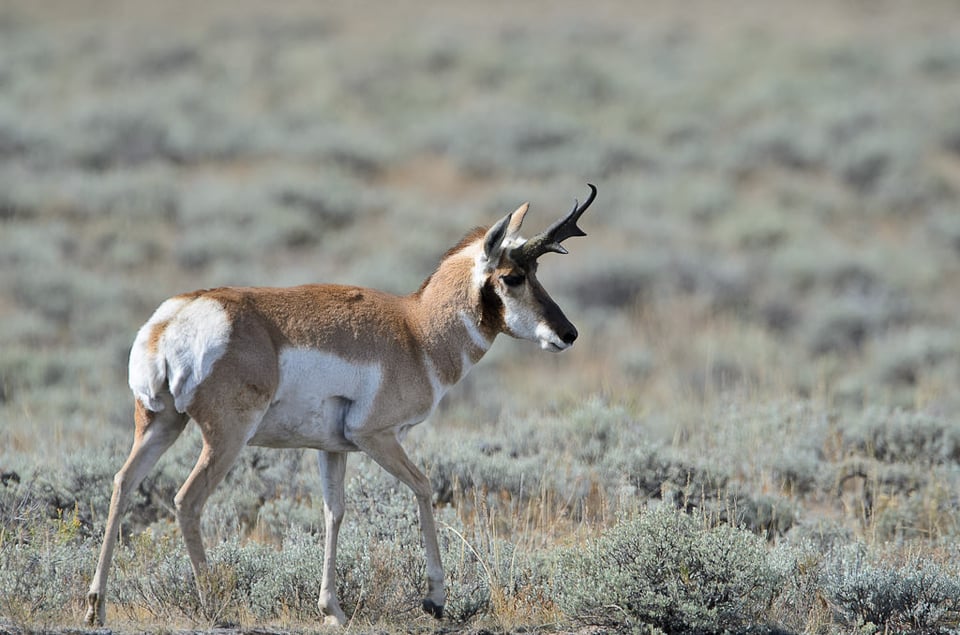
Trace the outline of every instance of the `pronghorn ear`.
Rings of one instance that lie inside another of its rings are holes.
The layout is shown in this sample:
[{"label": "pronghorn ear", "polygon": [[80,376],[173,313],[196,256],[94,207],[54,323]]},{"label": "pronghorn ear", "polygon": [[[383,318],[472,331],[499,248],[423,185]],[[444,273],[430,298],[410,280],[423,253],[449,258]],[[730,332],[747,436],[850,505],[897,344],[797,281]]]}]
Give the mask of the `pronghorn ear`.
[{"label": "pronghorn ear", "polygon": [[508,226],[512,218],[512,214],[508,214],[488,230],[483,240],[484,253],[487,261],[496,263],[502,250],[502,244],[507,234]]},{"label": "pronghorn ear", "polygon": [[510,216],[510,220],[508,228],[508,233],[507,235],[512,237],[518,234],[525,216],[529,208],[529,203],[524,203],[513,212]]},{"label": "pronghorn ear", "polygon": [[519,231],[526,213],[529,207],[529,203],[524,203],[513,212],[507,215],[499,221],[487,231],[483,242],[484,248],[484,252],[488,260],[493,260],[495,255],[499,255],[503,242],[506,238],[515,236]]},{"label": "pronghorn ear", "polygon": [[487,231],[483,241],[484,253],[486,258],[488,271],[492,271],[499,262],[505,239],[515,236],[518,232],[529,207],[529,203],[525,203],[512,213],[505,216]]}]

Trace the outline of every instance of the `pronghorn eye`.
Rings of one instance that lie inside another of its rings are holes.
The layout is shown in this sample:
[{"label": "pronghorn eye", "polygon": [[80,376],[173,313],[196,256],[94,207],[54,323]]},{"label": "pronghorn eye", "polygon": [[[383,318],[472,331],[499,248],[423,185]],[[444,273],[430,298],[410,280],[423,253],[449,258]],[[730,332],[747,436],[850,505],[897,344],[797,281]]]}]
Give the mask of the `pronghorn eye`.
[{"label": "pronghorn eye", "polygon": [[515,287],[521,284],[525,281],[525,276],[521,274],[510,274],[501,276],[501,280],[509,287]]}]

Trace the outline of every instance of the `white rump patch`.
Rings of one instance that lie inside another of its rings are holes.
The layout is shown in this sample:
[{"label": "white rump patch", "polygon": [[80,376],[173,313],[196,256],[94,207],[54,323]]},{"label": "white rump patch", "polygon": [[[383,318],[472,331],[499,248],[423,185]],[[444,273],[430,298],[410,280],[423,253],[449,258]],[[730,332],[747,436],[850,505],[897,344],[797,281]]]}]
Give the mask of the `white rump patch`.
[{"label": "white rump patch", "polygon": [[[174,298],[163,303],[138,333],[130,356],[129,383],[134,394],[149,410],[160,411],[163,407],[162,401],[157,398],[165,383],[169,386],[177,412],[185,412],[190,405],[199,386],[225,352],[229,341],[232,326],[226,312],[220,303],[210,298],[200,297],[193,300]],[[148,343],[154,328],[162,322],[168,322],[158,340],[155,353],[148,350]]]},{"label": "white rump patch", "polygon": [[166,381],[166,363],[162,356],[151,353],[148,349],[148,343],[155,327],[160,323],[168,322],[188,300],[181,298],[175,298],[164,301],[149,319],[138,331],[130,354],[128,370],[128,383],[135,397],[150,411],[159,412],[163,410],[165,404],[156,397]]}]

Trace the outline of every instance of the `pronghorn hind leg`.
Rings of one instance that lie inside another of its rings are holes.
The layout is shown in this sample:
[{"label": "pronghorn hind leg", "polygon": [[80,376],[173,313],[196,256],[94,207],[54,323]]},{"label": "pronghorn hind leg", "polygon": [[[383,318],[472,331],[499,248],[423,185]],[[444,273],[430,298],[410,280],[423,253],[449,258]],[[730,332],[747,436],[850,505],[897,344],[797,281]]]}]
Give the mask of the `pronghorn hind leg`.
[{"label": "pronghorn hind leg", "polygon": [[[278,368],[275,361],[257,358],[257,350],[272,345],[265,331],[254,329],[246,333],[234,334],[230,348],[219,360],[197,390],[187,410],[201,431],[203,446],[194,468],[174,498],[177,519],[190,559],[201,604],[206,607],[206,598],[203,590],[209,580],[206,555],[201,537],[201,515],[208,498],[227,474],[268,409],[278,381]],[[234,325],[235,330],[245,325],[242,321]]]},{"label": "pronghorn hind leg", "polygon": [[195,466],[188,478],[178,492],[174,500],[177,519],[191,562],[195,577],[198,583],[205,572],[207,562],[201,536],[200,523],[203,508],[211,493],[222,480],[234,463],[242,447],[242,443],[235,443],[230,447],[219,446],[215,449],[205,440],[201,453]]},{"label": "pronghorn hind leg", "polygon": [[220,425],[213,427],[210,422],[199,422],[203,437],[203,446],[196,465],[174,498],[177,520],[190,558],[197,588],[202,604],[206,601],[203,589],[207,572],[207,560],[202,541],[200,521],[203,508],[210,495],[232,467],[244,446],[248,430],[258,422],[262,412],[254,416],[247,415],[248,421],[232,430],[223,425],[223,419],[217,420]]},{"label": "pronghorn hind leg", "polygon": [[153,412],[146,409],[138,399],[135,403],[135,436],[131,451],[126,461],[114,478],[114,486],[98,564],[87,597],[88,608],[85,618],[86,623],[92,625],[103,625],[105,621],[105,603],[108,574],[118,536],[120,521],[128,503],[131,492],[135,491],[162,454],[172,445],[182,432],[189,418],[175,410],[172,399],[168,396],[164,400],[165,409],[160,412]]},{"label": "pronghorn hind leg", "polygon": [[339,626],[345,624],[346,618],[338,602],[336,591],[336,559],[338,535],[345,508],[344,497],[344,483],[347,454],[321,451],[317,454],[322,483],[322,489],[324,504],[325,535],[324,558],[321,587],[318,602],[318,606],[326,624]]},{"label": "pronghorn hind leg", "polygon": [[432,487],[429,480],[408,457],[392,430],[386,430],[370,436],[353,437],[350,439],[387,471],[409,487],[415,494],[418,506],[422,538],[425,550],[428,591],[422,603],[423,610],[437,619],[442,619],[445,600],[444,574],[440,554],[432,503]]}]

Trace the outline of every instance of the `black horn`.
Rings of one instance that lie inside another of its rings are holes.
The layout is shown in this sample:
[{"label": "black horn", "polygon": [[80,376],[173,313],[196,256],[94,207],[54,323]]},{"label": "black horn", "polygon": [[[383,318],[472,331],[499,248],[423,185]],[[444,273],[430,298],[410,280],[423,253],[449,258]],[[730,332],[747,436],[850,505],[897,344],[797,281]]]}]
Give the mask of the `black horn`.
[{"label": "black horn", "polygon": [[543,254],[549,252],[564,254],[569,252],[560,244],[568,238],[588,235],[576,225],[580,217],[594,201],[598,190],[593,184],[588,184],[591,190],[590,194],[581,206],[576,199],[573,209],[566,217],[555,222],[545,231],[534,236],[521,245],[511,250],[509,255],[512,260],[519,264],[526,264],[534,262]]}]

